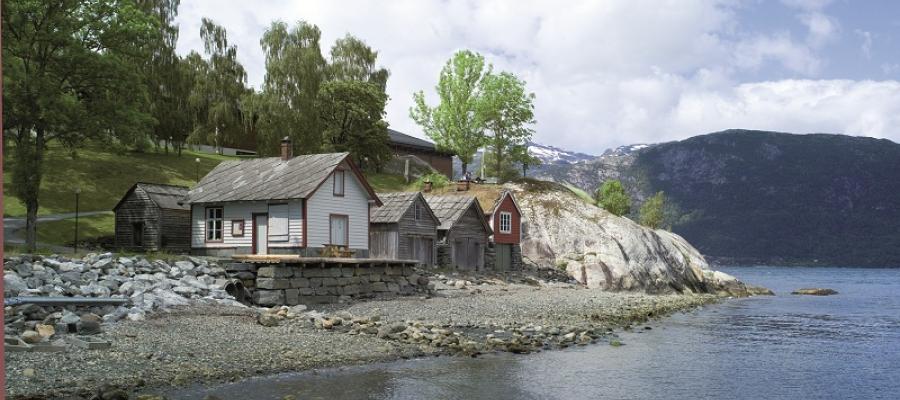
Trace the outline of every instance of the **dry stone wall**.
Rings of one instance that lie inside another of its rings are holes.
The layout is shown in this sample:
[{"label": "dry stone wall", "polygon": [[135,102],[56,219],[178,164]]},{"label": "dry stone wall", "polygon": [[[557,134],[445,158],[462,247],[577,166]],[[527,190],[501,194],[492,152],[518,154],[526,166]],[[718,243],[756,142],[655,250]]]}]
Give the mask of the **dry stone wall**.
[{"label": "dry stone wall", "polygon": [[254,281],[245,287],[252,288],[253,303],[263,306],[332,303],[338,302],[342,297],[353,298],[392,297],[390,296],[422,294],[430,292],[433,288],[427,277],[419,274],[411,264],[364,264],[277,264],[260,266],[251,271],[252,268],[238,267],[246,272],[245,277],[252,273],[256,276]]}]

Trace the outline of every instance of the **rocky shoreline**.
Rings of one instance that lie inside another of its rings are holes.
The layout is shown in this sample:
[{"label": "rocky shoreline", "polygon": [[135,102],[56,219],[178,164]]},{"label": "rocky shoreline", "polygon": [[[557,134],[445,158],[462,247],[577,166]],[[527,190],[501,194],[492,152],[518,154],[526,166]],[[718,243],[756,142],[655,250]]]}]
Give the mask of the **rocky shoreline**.
[{"label": "rocky shoreline", "polygon": [[321,306],[313,310],[302,307],[266,309],[247,307],[227,301],[212,301],[197,294],[189,303],[154,309],[143,317],[104,322],[102,332],[92,335],[113,344],[109,349],[57,352],[23,352],[6,354],[7,394],[11,398],[92,398],[103,385],[105,393],[97,398],[114,398],[118,394],[130,394],[131,398],[158,399],[155,395],[170,387],[197,383],[210,384],[269,374],[436,355],[469,356],[498,351],[524,353],[594,343],[601,345],[620,345],[615,329],[627,328],[653,318],[716,301],[720,297],[707,294],[680,295],[674,294],[654,295],[585,289],[582,285],[559,281],[552,276],[523,273],[519,276],[431,276],[436,290],[432,296],[403,297]]}]

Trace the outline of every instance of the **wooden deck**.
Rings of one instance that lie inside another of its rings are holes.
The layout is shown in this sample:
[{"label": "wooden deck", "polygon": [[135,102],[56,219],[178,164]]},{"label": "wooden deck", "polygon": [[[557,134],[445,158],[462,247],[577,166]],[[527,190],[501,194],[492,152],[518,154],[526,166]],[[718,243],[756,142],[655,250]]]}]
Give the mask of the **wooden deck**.
[{"label": "wooden deck", "polygon": [[306,257],[295,255],[232,255],[231,260],[238,262],[268,264],[282,263],[287,264],[339,264],[354,265],[379,264],[383,265],[394,264],[414,265],[421,263],[416,260],[382,259],[376,258],[342,258],[320,257]]}]

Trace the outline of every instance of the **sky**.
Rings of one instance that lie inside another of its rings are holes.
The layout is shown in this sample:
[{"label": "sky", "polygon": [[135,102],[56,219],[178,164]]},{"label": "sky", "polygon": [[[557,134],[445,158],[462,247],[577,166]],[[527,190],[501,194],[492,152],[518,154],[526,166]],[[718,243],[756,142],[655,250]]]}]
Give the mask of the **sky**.
[{"label": "sky", "polygon": [[280,20],[292,25],[301,20],[317,25],[322,31],[321,46],[326,53],[336,39],[352,33],[378,51],[379,64],[390,71],[386,119],[392,128],[424,139],[423,131],[408,117],[414,91],[422,90],[433,105],[437,100],[433,90],[441,67],[457,50],[468,49],[481,53],[496,71],[510,71],[526,81],[528,90],[535,94],[535,142],[596,155],[618,145],[672,141],[730,128],[757,129],[801,133],[836,133],[887,138],[900,143],[900,2],[865,0],[698,1],[688,0],[511,1],[297,1],[275,0],[237,1],[183,0],[179,10],[179,54],[203,50],[199,35],[202,16],[226,27],[229,41],[237,46],[239,61],[247,68],[249,85],[260,89],[265,75],[265,58],[258,41],[273,21]]}]

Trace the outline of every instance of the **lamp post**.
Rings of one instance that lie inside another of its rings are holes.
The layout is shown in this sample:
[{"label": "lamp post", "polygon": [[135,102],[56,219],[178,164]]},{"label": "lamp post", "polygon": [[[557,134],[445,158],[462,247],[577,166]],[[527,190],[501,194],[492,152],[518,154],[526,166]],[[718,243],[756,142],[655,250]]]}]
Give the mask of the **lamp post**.
[{"label": "lamp post", "polygon": [[195,181],[198,182],[199,182],[199,169],[200,161],[201,161],[199,157],[198,157],[196,158],[195,159]]},{"label": "lamp post", "polygon": [[79,210],[79,198],[81,190],[80,187],[75,187],[75,222],[74,241],[73,252],[77,254],[78,244]]}]

